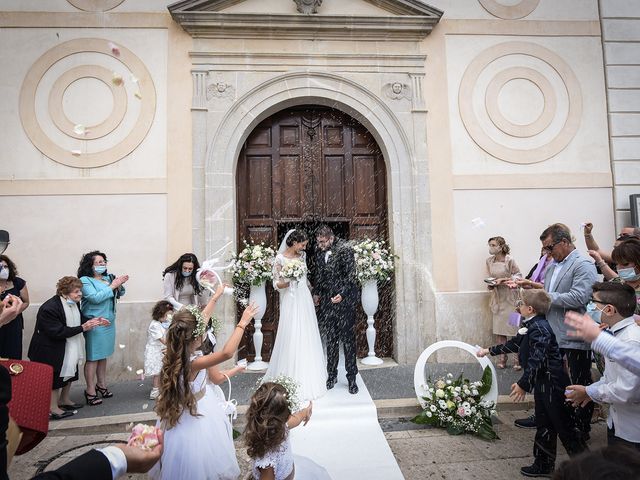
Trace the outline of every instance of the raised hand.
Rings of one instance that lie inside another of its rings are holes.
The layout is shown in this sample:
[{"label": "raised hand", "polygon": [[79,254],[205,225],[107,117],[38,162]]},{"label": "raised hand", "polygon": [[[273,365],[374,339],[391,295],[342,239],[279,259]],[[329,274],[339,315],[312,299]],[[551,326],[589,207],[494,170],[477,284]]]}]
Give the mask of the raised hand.
[{"label": "raised hand", "polygon": [[584,233],[585,235],[589,235],[592,233],[593,227],[593,223],[589,222],[585,222],[584,225]]},{"label": "raised hand", "polygon": [[594,341],[597,338],[601,331],[601,327],[588,315],[570,311],[566,313],[564,322],[573,329],[568,331],[568,336],[581,338],[590,343]]},{"label": "raised hand", "polygon": [[254,316],[258,313],[260,309],[258,305],[254,302],[250,303],[244,310],[238,325],[242,327],[246,327],[250,323]]}]

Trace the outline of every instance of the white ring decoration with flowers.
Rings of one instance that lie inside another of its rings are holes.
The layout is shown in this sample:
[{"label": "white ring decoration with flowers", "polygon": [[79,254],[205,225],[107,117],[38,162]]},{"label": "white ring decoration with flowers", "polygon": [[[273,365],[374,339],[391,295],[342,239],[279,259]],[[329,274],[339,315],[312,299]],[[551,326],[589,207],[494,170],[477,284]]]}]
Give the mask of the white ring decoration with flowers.
[{"label": "white ring decoration with flowers", "polygon": [[497,376],[495,368],[487,356],[480,358],[476,357],[477,348],[461,341],[447,340],[434,343],[424,350],[418,359],[414,371],[414,387],[418,400],[423,408],[425,406],[423,398],[426,394],[424,390],[424,386],[427,381],[426,370],[427,362],[430,356],[437,351],[444,348],[458,348],[469,352],[479,363],[483,371],[485,367],[489,366],[492,376],[492,382],[490,390],[482,399],[493,402],[497,406],[498,394]]}]

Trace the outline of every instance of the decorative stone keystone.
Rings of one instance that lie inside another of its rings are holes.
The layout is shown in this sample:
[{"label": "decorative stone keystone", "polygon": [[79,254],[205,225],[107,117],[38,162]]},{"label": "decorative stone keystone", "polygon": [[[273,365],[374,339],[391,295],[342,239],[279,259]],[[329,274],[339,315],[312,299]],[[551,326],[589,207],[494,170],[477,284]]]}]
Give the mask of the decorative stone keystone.
[{"label": "decorative stone keystone", "polygon": [[296,4],[298,12],[304,14],[316,14],[318,9],[322,3],[322,0],[293,0]]}]

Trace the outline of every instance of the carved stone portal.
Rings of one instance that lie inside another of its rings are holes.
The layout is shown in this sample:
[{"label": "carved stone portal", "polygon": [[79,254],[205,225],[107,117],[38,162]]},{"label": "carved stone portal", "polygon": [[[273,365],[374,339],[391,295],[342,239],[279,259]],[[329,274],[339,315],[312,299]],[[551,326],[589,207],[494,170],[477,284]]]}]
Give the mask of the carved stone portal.
[{"label": "carved stone portal", "polygon": [[207,88],[207,100],[211,100],[213,98],[222,98],[229,97],[233,96],[233,86],[224,82],[216,82],[218,83],[210,84]]},{"label": "carved stone portal", "polygon": [[387,97],[394,100],[398,100],[404,98],[411,99],[411,91],[409,85],[398,82],[391,83],[387,83],[383,88],[384,91]]},{"label": "carved stone portal", "polygon": [[298,12],[304,14],[316,14],[318,9],[322,3],[322,0],[293,0],[296,4]]}]

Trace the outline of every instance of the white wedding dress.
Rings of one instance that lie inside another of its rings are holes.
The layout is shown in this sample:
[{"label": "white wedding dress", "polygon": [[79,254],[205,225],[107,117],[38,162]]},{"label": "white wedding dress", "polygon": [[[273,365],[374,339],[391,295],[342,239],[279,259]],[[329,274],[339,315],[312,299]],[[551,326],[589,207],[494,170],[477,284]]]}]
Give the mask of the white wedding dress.
[{"label": "white wedding dress", "polygon": [[[299,400],[304,401],[317,399],[327,393],[326,385],[327,377],[325,360],[320,337],[315,309],[311,293],[308,286],[306,274],[298,282],[291,282],[289,288],[277,289],[277,282],[284,281],[280,275],[282,268],[286,263],[298,259],[290,259],[280,253],[275,257],[273,272],[273,286],[279,291],[280,301],[280,313],[277,334],[268,369],[265,375],[266,380],[282,375],[288,376],[297,381],[300,387],[298,393]],[[306,262],[306,257],[303,251],[299,261]]]}]

